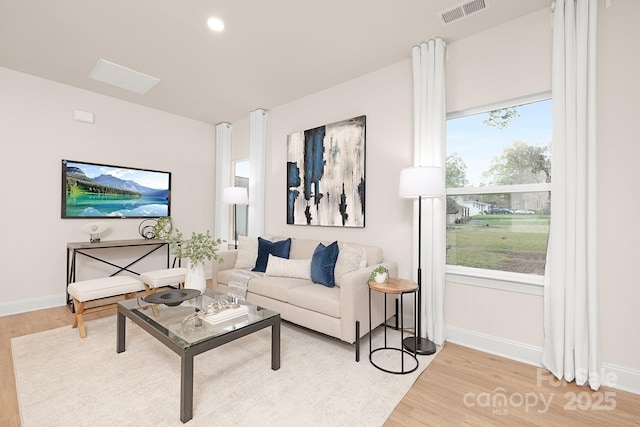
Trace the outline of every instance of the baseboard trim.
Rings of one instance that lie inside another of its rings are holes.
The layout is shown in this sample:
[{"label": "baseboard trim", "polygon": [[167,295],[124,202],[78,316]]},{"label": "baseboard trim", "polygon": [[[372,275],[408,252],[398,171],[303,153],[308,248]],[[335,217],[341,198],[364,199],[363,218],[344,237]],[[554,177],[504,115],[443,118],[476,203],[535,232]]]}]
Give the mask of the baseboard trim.
[{"label": "baseboard trim", "polygon": [[4,316],[37,310],[57,307],[65,305],[66,294],[57,294],[55,295],[50,295],[42,297],[19,300],[0,304],[0,316]]},{"label": "baseboard trim", "polygon": [[542,354],[542,348],[521,343],[460,328],[447,326],[447,341],[488,353],[518,361],[539,367],[542,366],[540,362]]},{"label": "baseboard trim", "polygon": [[640,371],[637,371],[611,364],[607,363],[602,363],[602,368],[604,372],[604,376],[605,380],[609,380],[610,384],[606,384],[606,386],[620,390],[640,395]]},{"label": "baseboard trim", "polygon": [[[447,341],[487,353],[526,363],[538,367],[542,367],[540,362],[542,357],[542,348],[468,330],[451,326],[447,326]],[[603,378],[608,380],[605,386],[640,395],[640,371],[638,371],[602,362]]]}]

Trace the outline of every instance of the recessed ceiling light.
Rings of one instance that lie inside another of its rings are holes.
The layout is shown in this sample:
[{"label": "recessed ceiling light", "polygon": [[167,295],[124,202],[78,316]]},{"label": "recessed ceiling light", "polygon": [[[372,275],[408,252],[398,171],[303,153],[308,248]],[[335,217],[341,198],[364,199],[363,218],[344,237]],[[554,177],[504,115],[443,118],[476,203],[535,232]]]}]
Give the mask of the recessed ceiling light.
[{"label": "recessed ceiling light", "polygon": [[211,30],[216,32],[220,32],[224,30],[224,23],[220,18],[214,17],[210,17],[207,21],[207,25]]}]

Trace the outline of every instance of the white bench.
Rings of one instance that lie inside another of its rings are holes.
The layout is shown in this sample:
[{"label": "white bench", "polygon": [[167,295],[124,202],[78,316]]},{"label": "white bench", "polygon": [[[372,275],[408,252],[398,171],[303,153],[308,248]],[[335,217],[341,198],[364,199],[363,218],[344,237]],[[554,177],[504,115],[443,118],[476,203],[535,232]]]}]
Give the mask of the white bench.
[{"label": "white bench", "polygon": [[[151,271],[140,274],[140,280],[143,282],[145,290],[148,295],[155,293],[160,287],[169,286],[175,286],[180,287],[180,285],[184,283],[187,270],[181,267],[173,268]],[[153,314],[157,317],[158,313],[156,306],[152,305]]]},{"label": "white bench", "polygon": [[86,337],[86,330],[84,324],[83,315],[108,309],[115,307],[115,303],[91,308],[85,309],[86,302],[98,299],[124,295],[127,300],[135,297],[137,292],[145,289],[142,282],[136,278],[122,275],[74,282],[69,284],[68,291],[69,295],[73,298],[75,313],[72,328],[79,327],[80,337],[82,338]]}]

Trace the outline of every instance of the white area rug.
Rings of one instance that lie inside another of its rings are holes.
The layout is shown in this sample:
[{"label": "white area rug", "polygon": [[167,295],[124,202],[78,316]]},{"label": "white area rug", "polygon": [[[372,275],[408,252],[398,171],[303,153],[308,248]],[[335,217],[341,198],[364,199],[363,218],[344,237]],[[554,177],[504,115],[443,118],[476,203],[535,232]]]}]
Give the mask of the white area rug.
[{"label": "white area rug", "polygon": [[[369,345],[368,336],[362,340],[361,362],[355,363],[353,346],[283,322],[281,334],[281,369],[271,371],[270,328],[196,356],[194,374],[194,415],[188,426],[381,426],[420,374],[435,356],[419,356],[420,367],[409,375],[387,374],[373,367],[368,359]],[[127,319],[127,347],[124,353],[116,354],[116,322],[114,316],[87,322],[88,337],[80,340],[77,329],[66,327],[11,339],[18,395],[23,426],[179,426],[180,360],[178,356]],[[391,361],[399,365],[400,352],[377,352],[394,357]],[[390,331],[389,342],[399,343],[398,332]],[[374,332],[374,347],[382,335],[379,327]]]}]

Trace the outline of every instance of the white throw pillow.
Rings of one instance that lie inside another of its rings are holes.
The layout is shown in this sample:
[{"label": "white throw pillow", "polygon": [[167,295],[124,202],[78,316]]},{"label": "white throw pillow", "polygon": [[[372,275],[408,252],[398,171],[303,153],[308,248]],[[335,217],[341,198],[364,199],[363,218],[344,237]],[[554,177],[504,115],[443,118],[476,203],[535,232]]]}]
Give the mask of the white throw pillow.
[{"label": "white throw pillow", "polygon": [[367,261],[365,248],[361,247],[353,247],[339,241],[339,252],[334,271],[335,282],[336,286],[342,286],[342,276],[350,272],[358,270],[365,267]]},{"label": "white throw pillow", "polygon": [[[258,254],[258,239],[254,237],[242,236],[238,236],[238,253],[234,267],[236,269],[254,268],[255,266]],[[263,238],[271,241],[284,240],[280,238],[275,238],[271,236],[262,236]]]},{"label": "white throw pillow", "polygon": [[258,239],[254,237],[238,236],[238,251],[237,258],[235,263],[234,268],[238,269],[253,268],[255,265],[258,253]]},{"label": "white throw pillow", "polygon": [[265,276],[271,276],[286,277],[306,279],[310,279],[311,259],[287,259],[274,256],[269,253]]}]

